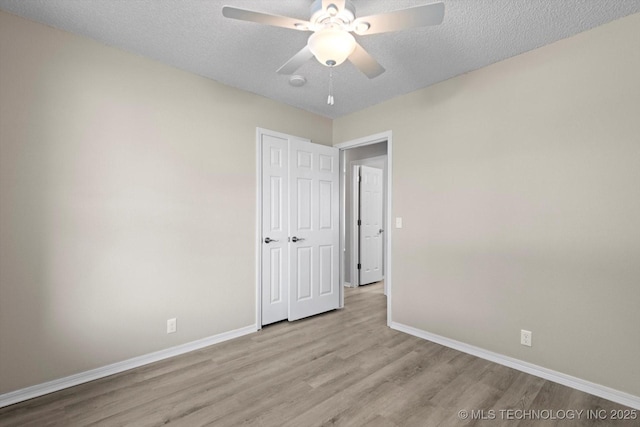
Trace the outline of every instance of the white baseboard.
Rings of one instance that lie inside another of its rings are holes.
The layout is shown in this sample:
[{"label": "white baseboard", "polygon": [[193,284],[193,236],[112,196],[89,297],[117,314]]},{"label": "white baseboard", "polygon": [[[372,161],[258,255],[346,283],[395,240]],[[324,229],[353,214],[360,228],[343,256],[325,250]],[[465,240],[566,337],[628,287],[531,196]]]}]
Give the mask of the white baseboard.
[{"label": "white baseboard", "polygon": [[215,344],[253,333],[257,331],[257,325],[252,325],[226,332],[202,339],[133,358],[105,366],[33,386],[0,395],[0,408],[57,391],[91,381],[128,370],[199,349]]},{"label": "white baseboard", "polygon": [[477,347],[399,323],[391,322],[389,326],[393,329],[478,357],[487,360],[554,382],[612,401],[636,409],[640,409],[640,397],[633,395],[562,373]]}]

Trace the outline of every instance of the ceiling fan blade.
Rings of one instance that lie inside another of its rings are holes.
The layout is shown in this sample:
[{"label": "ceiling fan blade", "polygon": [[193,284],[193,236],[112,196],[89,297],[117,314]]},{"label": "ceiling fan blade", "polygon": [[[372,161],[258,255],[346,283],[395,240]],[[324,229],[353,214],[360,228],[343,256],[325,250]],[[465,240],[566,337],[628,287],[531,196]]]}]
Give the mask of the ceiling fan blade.
[{"label": "ceiling fan blade", "polygon": [[388,13],[364,17],[356,19],[354,23],[355,33],[361,35],[366,35],[390,32],[424,26],[437,25],[443,22],[445,6],[443,2],[429,4],[400,10]]},{"label": "ceiling fan blade", "polygon": [[289,75],[294,73],[298,69],[306,62],[314,56],[308,46],[306,46],[298,52],[281,67],[277,71],[278,74],[282,74]]},{"label": "ceiling fan blade", "polygon": [[349,61],[355,66],[369,78],[372,79],[382,74],[385,70],[360,44],[356,43],[356,47],[352,54],[348,57]]},{"label": "ceiling fan blade", "polygon": [[329,6],[333,4],[336,8],[338,12],[342,11],[345,7],[346,0],[322,0],[322,9],[326,11]]},{"label": "ceiling fan blade", "polygon": [[227,6],[222,7],[223,16],[234,19],[259,23],[279,27],[304,31],[309,31],[310,22],[284,16],[275,15]]}]

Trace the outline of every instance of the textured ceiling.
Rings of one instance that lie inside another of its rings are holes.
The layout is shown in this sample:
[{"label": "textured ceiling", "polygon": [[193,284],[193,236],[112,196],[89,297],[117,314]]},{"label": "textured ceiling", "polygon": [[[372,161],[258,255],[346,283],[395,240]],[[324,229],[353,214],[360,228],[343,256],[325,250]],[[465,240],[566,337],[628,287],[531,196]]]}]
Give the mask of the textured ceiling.
[{"label": "textured ceiling", "polygon": [[[308,20],[310,0],[0,0],[0,9],[148,57],[202,76],[331,118],[335,118],[539,47],[633,13],[640,13],[640,0],[445,0],[445,16],[443,25],[356,38],[388,71],[371,81],[348,62],[334,69],[335,106],[326,105],[330,71],[313,59],[296,72],[307,79],[307,85],[297,88],[289,85],[288,76],[276,74],[276,70],[305,45],[308,33],[227,19],[221,15],[222,5],[228,5]],[[429,3],[433,0],[352,0],[358,16],[365,16]]]}]

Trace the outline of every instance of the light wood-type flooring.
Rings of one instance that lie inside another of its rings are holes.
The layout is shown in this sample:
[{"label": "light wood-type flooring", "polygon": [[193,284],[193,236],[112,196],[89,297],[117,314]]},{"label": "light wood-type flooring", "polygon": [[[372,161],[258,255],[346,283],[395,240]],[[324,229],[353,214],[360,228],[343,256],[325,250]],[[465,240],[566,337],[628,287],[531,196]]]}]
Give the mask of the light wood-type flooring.
[{"label": "light wood-type flooring", "polygon": [[[345,309],[291,323],[284,322],[266,327],[260,332],[1,409],[0,426],[157,426],[166,424],[181,426],[281,426],[304,427],[327,425],[362,426],[447,426],[470,425],[503,426],[575,426],[594,425],[611,426],[640,425],[640,421],[613,421],[609,419],[612,410],[631,410],[608,401],[499,365],[391,329],[386,326],[386,300],[380,283],[355,289],[346,289]],[[558,419],[543,421],[516,418],[531,417],[534,413],[517,410],[536,410],[540,417]],[[607,415],[607,420],[586,419],[589,409],[594,414]],[[469,418],[463,421],[458,414],[462,410],[469,411]],[[584,411],[578,420],[578,414],[567,411]]]}]

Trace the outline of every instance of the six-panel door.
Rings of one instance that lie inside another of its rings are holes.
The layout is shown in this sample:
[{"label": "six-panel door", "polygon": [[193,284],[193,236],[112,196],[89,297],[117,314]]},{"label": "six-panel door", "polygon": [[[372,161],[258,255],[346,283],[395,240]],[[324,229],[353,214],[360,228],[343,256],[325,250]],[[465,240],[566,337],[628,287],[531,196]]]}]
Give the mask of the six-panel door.
[{"label": "six-panel door", "polygon": [[263,134],[262,139],[262,263],[262,325],[273,323],[288,318],[288,231],[288,139]]},{"label": "six-panel door", "polygon": [[289,267],[290,271],[289,294],[289,320],[294,320],[339,308],[339,192],[338,149],[321,145],[291,140],[289,146],[289,175],[290,194],[289,229],[292,240],[289,247]]}]

